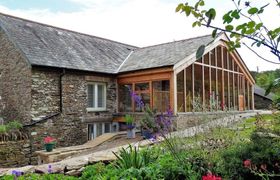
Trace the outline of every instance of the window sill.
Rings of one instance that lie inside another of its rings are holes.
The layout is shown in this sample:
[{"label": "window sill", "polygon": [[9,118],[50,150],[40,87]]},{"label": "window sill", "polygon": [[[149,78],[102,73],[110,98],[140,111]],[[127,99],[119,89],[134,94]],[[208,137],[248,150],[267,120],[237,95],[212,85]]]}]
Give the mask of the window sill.
[{"label": "window sill", "polygon": [[105,112],[108,110],[105,108],[87,108],[87,110],[86,108],[87,112]]}]

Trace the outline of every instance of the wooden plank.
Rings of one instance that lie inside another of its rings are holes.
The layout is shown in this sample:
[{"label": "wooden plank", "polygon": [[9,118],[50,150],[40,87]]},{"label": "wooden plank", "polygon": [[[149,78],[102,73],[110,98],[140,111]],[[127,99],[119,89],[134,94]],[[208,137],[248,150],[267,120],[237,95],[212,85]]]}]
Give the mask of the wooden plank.
[{"label": "wooden plank", "polygon": [[[224,105],[225,104],[224,91],[224,83],[225,85],[224,80],[224,65],[223,61],[224,63],[223,57],[224,59],[223,54],[223,47],[221,47],[221,57],[222,71],[222,104]],[[222,106],[222,110],[224,110],[224,106]]]},{"label": "wooden plank", "polygon": [[[135,105],[133,97],[131,102],[132,104],[132,112],[135,112]],[[133,83],[132,86],[132,91],[135,92],[135,83]]]},{"label": "wooden plank", "polygon": [[[205,78],[204,70],[204,66],[200,66],[202,67],[202,95],[203,93],[202,97],[203,111],[205,111],[205,108],[204,110],[205,106],[205,83],[204,76]],[[204,55],[202,58],[202,63],[204,63]]]},{"label": "wooden plank", "polygon": [[175,73],[172,73],[170,80],[170,105],[173,110],[174,114],[177,114],[177,78]]},{"label": "wooden plank", "polygon": [[167,67],[165,68],[158,68],[146,70],[141,70],[133,72],[124,73],[117,76],[117,78],[133,77],[138,76],[147,75],[154,74],[158,74],[168,72],[173,72],[173,68],[171,67]]},{"label": "wooden plank", "polygon": [[183,98],[184,96],[183,102],[184,100],[184,112],[186,112],[187,111],[186,106],[187,108],[186,94],[186,69],[184,69],[184,79],[183,77],[184,81],[184,84],[183,82],[184,86],[184,95]]},{"label": "wooden plank", "polygon": [[152,81],[149,82],[149,86],[150,100],[150,108],[151,108],[155,107],[153,105],[153,94],[152,85]]},{"label": "wooden plank", "polygon": [[140,82],[150,81],[165,80],[169,80],[171,77],[171,72],[161,72],[163,73],[151,74],[140,75],[136,77],[134,76],[118,78],[118,84],[124,84]]},{"label": "wooden plank", "polygon": [[194,86],[194,64],[192,64],[192,111],[194,111],[194,104],[193,106],[194,103],[195,93],[194,89],[195,91]]}]

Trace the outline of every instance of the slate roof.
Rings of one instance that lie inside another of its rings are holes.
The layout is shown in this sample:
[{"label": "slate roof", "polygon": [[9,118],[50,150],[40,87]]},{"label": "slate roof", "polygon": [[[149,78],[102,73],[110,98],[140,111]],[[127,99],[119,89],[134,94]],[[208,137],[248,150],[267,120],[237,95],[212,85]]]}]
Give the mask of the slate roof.
[{"label": "slate roof", "polygon": [[175,65],[179,61],[196,52],[199,46],[203,44],[207,45],[213,41],[211,35],[204,36],[178,41],[141,48],[102,38],[72,31],[24,19],[3,14],[0,13],[0,27],[7,34],[9,38],[23,53],[31,65],[35,65],[80,70],[105,73],[115,74],[119,72],[124,72]]},{"label": "slate roof", "polygon": [[265,89],[262,88],[256,85],[254,87],[254,94],[255,94],[270,100],[273,101],[273,99],[274,99],[276,95],[273,93],[269,93],[266,97],[265,94]]},{"label": "slate roof", "polygon": [[144,69],[153,68],[158,67],[171,66],[182,60],[192,54],[196,52],[200,45],[207,45],[213,41],[212,35],[205,35],[207,36],[202,36],[194,38],[177,41],[172,42],[153,46],[136,49],[129,57],[121,67],[119,72],[123,72]]},{"label": "slate roof", "polygon": [[7,33],[10,40],[18,46],[24,54],[31,65],[36,65],[72,69],[108,73],[114,73],[119,67],[131,51],[137,47],[101,38],[67,30],[47,25],[26,20],[8,15],[0,14],[0,27]]}]

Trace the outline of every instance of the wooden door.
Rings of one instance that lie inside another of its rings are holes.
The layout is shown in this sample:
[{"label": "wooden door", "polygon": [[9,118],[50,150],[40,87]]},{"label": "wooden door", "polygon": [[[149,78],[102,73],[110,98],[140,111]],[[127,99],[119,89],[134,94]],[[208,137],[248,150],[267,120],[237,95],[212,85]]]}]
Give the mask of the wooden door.
[{"label": "wooden door", "polygon": [[238,102],[239,100],[239,111],[244,111],[244,96],[243,95],[239,95]]}]

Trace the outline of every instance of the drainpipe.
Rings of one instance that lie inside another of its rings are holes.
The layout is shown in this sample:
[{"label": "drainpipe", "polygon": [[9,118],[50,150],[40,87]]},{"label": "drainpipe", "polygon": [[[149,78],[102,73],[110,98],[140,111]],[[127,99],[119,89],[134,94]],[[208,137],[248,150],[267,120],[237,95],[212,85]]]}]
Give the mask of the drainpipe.
[{"label": "drainpipe", "polygon": [[62,69],[62,72],[59,77],[60,85],[60,90],[59,88],[60,92],[60,113],[62,113],[63,109],[63,98],[62,100],[63,96],[62,83],[62,79],[65,74],[65,69]]}]

